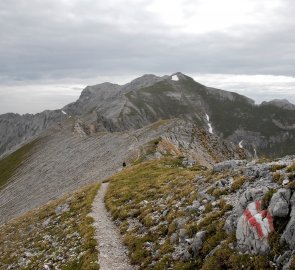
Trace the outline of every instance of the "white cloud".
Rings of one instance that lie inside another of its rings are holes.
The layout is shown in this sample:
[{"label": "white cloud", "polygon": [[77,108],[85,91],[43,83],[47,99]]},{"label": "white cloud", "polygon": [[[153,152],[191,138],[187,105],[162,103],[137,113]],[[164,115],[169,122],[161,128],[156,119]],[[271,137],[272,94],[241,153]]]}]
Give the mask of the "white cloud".
[{"label": "white cloud", "polygon": [[268,101],[274,99],[287,99],[291,102],[295,104],[295,77],[285,76],[261,75],[246,75],[224,74],[191,74],[192,77],[197,81],[207,86],[213,87],[225,90],[236,92],[254,99],[256,103],[260,103],[263,101]]},{"label": "white cloud", "polygon": [[0,86],[0,114],[11,112],[23,114],[26,113],[35,113],[40,112],[47,109],[60,109],[66,104],[74,101],[78,98],[83,87],[80,85],[39,85],[33,84],[35,85]]},{"label": "white cloud", "polygon": [[240,1],[232,0],[199,0],[195,1],[179,0],[171,1],[167,0],[161,1],[152,1],[147,9],[157,15],[161,19],[163,23],[169,26],[174,27],[179,31],[196,34],[202,34],[214,31],[227,31],[229,28],[241,25],[258,25],[270,23],[272,21],[276,11],[282,4],[282,2],[278,0],[238,0]]},{"label": "white cloud", "polygon": [[48,81],[39,81],[34,83],[30,82],[20,82],[16,84],[4,85],[0,85],[0,114],[11,112],[22,114],[29,113],[37,113],[48,109],[52,110],[56,109],[60,109],[67,104],[78,99],[83,89],[88,85],[98,84],[106,81],[121,84],[125,84],[137,76],[133,75],[127,76],[121,76],[102,76],[84,80],[85,84],[80,84],[77,78],[57,80],[56,82]]}]

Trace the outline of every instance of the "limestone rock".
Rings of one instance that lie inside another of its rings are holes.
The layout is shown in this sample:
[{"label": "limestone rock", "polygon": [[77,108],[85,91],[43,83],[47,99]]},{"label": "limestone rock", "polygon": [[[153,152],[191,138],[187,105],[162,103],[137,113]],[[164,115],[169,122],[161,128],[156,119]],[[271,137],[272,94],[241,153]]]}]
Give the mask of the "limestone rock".
[{"label": "limestone rock", "polygon": [[249,204],[246,209],[242,216],[239,218],[236,231],[237,244],[239,249],[244,252],[248,252],[254,254],[265,254],[269,251],[269,247],[267,239],[270,232],[274,230],[273,226],[272,219],[269,212],[260,210],[260,202],[256,201]]},{"label": "limestone rock", "polygon": [[291,190],[289,189],[279,189],[272,197],[271,201],[270,202],[269,209],[272,216],[277,217],[286,217],[289,213],[289,203],[291,195]]},{"label": "limestone rock", "polygon": [[237,169],[239,166],[247,164],[246,163],[246,161],[242,160],[228,160],[214,165],[213,168],[213,172],[220,172],[226,170],[230,170]]},{"label": "limestone rock", "polygon": [[289,250],[285,252],[283,253],[285,254],[280,255],[276,260],[276,265],[282,267],[282,266],[286,266],[288,263],[291,257],[292,253],[293,252]]},{"label": "limestone rock", "polygon": [[66,203],[67,204],[60,205],[56,207],[55,212],[57,214],[61,214],[69,211],[70,210],[70,206]]},{"label": "limestone rock", "polygon": [[194,238],[191,244],[191,248],[195,256],[198,253],[202,246],[206,233],[205,231],[201,231],[197,233]]},{"label": "limestone rock", "polygon": [[186,229],[180,229],[179,234],[179,241],[181,242],[185,242],[185,239],[187,235],[187,233]]},{"label": "limestone rock", "polygon": [[239,218],[243,213],[246,209],[246,208],[249,204],[250,203],[254,201],[261,200],[264,195],[268,190],[268,188],[264,186],[264,187],[251,188],[245,191],[240,195],[239,195],[237,200],[237,204],[235,204],[234,208],[231,214],[226,219],[224,228],[227,233],[229,233],[235,231],[237,227],[237,225]]},{"label": "limestone rock", "polygon": [[61,112],[63,111],[59,110],[49,111],[48,110],[41,113],[35,114],[36,115],[28,114],[22,115],[11,113],[0,115],[0,136],[1,140],[0,145],[0,156],[7,151],[11,150],[18,145],[35,136],[39,134],[43,130],[52,126],[68,118],[69,117]]},{"label": "limestone rock", "polygon": [[287,243],[291,249],[295,249],[295,216],[291,216],[291,217],[288,223],[286,228],[281,237],[281,241]]}]

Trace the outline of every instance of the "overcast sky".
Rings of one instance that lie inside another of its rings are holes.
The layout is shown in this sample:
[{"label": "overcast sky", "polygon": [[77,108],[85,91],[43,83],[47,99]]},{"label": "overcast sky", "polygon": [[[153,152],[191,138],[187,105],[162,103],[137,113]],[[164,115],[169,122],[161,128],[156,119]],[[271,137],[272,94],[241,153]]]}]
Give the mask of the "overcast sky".
[{"label": "overcast sky", "polygon": [[41,111],[47,108],[51,109],[58,108],[75,99],[79,96],[81,89],[87,85],[108,81],[123,83],[143,74],[150,73],[160,75],[169,74],[179,71],[192,76],[201,83],[245,94],[260,102],[264,99],[287,98],[295,104],[295,19],[295,1],[291,0],[112,0],[105,1],[88,0],[0,0],[0,113],[11,111],[20,113]]}]

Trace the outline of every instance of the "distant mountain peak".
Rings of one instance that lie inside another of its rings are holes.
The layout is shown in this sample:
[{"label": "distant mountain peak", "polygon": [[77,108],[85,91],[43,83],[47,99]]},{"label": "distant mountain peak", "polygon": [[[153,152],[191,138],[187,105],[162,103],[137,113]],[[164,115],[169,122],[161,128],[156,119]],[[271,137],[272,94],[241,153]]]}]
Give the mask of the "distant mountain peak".
[{"label": "distant mountain peak", "polygon": [[274,99],[270,101],[265,101],[260,104],[263,106],[268,105],[272,105],[277,107],[282,108],[289,110],[295,110],[295,105],[286,99]]}]

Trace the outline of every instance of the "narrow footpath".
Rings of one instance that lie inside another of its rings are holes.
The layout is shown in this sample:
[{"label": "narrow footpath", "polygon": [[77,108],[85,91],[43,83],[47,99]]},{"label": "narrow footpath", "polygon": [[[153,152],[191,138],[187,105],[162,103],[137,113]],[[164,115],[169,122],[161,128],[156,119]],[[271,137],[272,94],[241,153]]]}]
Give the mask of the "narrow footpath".
[{"label": "narrow footpath", "polygon": [[99,258],[100,270],[132,270],[136,269],[130,264],[127,254],[128,251],[122,242],[121,236],[115,224],[114,224],[110,215],[107,211],[104,202],[104,198],[108,187],[108,183],[102,183],[102,184],[94,200],[93,204],[93,208],[91,216],[94,218],[94,225],[96,229],[96,239],[98,243],[99,253]]}]

